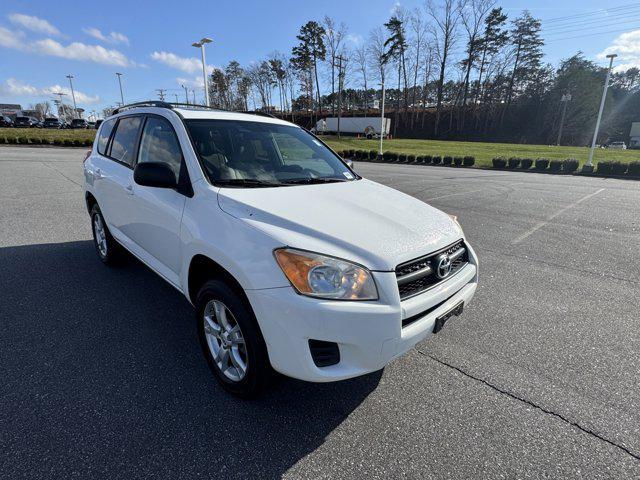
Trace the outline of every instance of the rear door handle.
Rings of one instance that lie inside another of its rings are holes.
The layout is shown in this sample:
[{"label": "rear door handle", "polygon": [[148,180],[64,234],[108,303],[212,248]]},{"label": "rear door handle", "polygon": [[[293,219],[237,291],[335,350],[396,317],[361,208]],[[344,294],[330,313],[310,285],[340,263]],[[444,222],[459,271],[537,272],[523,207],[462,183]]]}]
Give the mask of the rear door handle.
[{"label": "rear door handle", "polygon": [[125,187],[126,192],[130,195],[133,195],[133,185],[129,185]]}]

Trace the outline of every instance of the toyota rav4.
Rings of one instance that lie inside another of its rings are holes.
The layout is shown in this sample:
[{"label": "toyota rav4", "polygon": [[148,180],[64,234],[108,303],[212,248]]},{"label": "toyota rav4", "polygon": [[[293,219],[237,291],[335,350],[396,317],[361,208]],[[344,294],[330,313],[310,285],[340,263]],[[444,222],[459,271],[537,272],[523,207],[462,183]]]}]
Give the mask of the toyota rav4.
[{"label": "toyota rav4", "polygon": [[116,264],[126,249],[184,295],[195,307],[200,342],[209,367],[225,389],[239,396],[254,396],[266,385],[272,371],[312,382],[336,381],[376,371],[440,328],[449,317],[460,314],[477,289],[478,261],[455,218],[407,195],[361,177],[323,142],[295,124],[267,116],[149,102],[122,107],[101,124],[95,143],[84,162],[85,195],[98,256],[104,264]]}]

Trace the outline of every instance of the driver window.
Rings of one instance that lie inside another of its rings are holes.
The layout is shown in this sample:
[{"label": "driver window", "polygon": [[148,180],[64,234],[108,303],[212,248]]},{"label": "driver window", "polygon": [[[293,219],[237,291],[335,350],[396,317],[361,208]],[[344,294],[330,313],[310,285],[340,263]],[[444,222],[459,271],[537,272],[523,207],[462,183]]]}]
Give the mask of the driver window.
[{"label": "driver window", "polygon": [[177,182],[179,179],[180,171],[182,163],[182,153],[179,142],[171,125],[166,119],[157,117],[148,117],[143,130],[140,145],[138,159],[138,163],[153,162],[160,162],[169,165],[176,177]]},{"label": "driver window", "polygon": [[324,176],[331,175],[334,173],[333,168],[325,161],[317,157],[313,149],[292,135],[284,133],[274,133],[273,138],[281,154],[284,166],[310,170]]},{"label": "driver window", "polygon": [[116,129],[112,142],[110,153],[111,157],[132,167],[135,158],[134,153],[138,133],[141,122],[141,117],[136,116],[121,118],[118,123]]}]

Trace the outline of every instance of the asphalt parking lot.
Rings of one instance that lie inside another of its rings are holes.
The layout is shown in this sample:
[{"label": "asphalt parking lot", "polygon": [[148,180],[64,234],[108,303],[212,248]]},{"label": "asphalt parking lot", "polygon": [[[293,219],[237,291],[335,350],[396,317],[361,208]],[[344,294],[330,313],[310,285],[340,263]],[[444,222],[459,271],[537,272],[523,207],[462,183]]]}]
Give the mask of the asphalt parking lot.
[{"label": "asphalt parking lot", "polygon": [[81,184],[82,149],[0,147],[0,478],[283,478],[640,478],[640,183],[631,181],[404,165],[356,164],[363,176],[397,188],[457,216],[480,257],[481,281],[475,300],[440,332],[379,373],[341,383],[317,385],[280,378],[261,400],[239,401],[221,392],[200,355],[191,306],[175,291],[134,259],[121,269],[104,268],[94,253]]}]

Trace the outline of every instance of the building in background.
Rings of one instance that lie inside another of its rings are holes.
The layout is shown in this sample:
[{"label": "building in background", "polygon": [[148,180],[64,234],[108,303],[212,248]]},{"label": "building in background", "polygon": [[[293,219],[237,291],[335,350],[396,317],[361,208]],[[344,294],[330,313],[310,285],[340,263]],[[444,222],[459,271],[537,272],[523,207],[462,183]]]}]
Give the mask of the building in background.
[{"label": "building in background", "polygon": [[629,148],[634,149],[640,149],[640,122],[634,122],[631,124],[629,144]]},{"label": "building in background", "polygon": [[22,109],[21,105],[17,104],[0,104],[0,115],[8,116],[13,119],[17,116],[22,115]]}]

